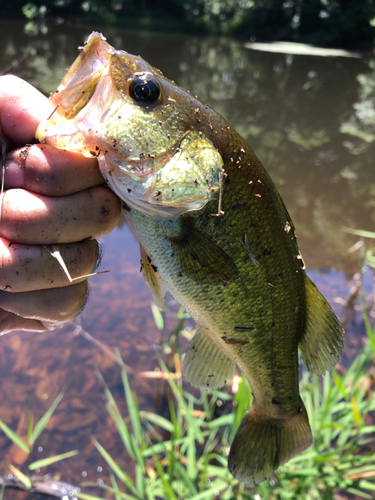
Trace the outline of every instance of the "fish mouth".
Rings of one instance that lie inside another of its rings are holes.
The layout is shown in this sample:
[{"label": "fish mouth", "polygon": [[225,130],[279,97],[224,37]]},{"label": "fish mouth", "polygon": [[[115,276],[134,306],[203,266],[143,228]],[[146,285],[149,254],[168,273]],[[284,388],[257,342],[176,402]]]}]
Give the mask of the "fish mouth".
[{"label": "fish mouth", "polygon": [[[40,123],[36,134],[40,141],[62,149],[79,152],[87,157],[96,157],[103,176],[111,188],[126,204],[151,217],[163,217],[172,218],[189,211],[201,209],[206,203],[218,196],[224,161],[212,141],[181,118],[181,110],[177,101],[171,98],[171,103],[165,107],[166,113],[152,119],[153,99],[148,107],[143,101],[140,105],[134,103],[143,97],[144,88],[129,90],[139,69],[142,75],[155,72],[140,58],[112,48],[99,33],[92,33],[55,93],[50,99],[55,108],[54,114]],[[160,81],[160,86],[157,103],[163,95],[163,85]],[[159,77],[154,75],[156,83]]]},{"label": "fish mouth", "polygon": [[132,159],[121,157],[117,151],[114,155],[110,150],[105,154],[99,155],[98,159],[101,172],[114,192],[129,206],[134,208],[151,217],[162,217],[173,218],[183,213],[200,209],[212,199],[217,198],[222,174],[223,162],[220,154],[209,140],[194,130],[190,130],[169,149],[152,157]]}]

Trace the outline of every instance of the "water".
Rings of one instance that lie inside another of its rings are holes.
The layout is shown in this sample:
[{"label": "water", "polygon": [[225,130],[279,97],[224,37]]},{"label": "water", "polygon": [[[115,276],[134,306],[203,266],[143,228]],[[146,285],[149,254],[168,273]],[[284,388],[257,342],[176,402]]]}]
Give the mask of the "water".
[{"label": "water", "polygon": [[[295,223],[300,248],[310,274],[339,315],[343,311],[335,299],[347,297],[351,277],[358,267],[358,252],[347,251],[359,238],[342,231],[344,227],[373,230],[375,215],[375,176],[373,162],[375,150],[375,60],[368,53],[359,58],[325,57],[262,52],[248,49],[243,42],[219,38],[123,31],[112,28],[58,25],[36,30],[33,36],[24,34],[23,22],[1,22],[0,69],[10,67],[12,73],[19,75],[47,94],[55,89],[66,70],[77,55],[77,49],[93,29],[103,31],[112,45],[143,56],[149,62],[162,70],[164,74],[220,112],[245,138],[260,158],[274,180]],[[58,472],[64,480],[77,484],[83,480],[95,481],[106,473],[97,470],[105,465],[93,448],[90,437],[94,435],[123,466],[127,463],[112,423],[105,409],[103,392],[96,375],[100,371],[116,396],[122,397],[119,370],[108,355],[81,336],[73,335],[74,325],[58,331],[39,334],[25,332],[2,336],[0,343],[0,419],[26,435],[27,397],[32,393],[36,418],[40,417],[66,383],[69,387],[48,428],[32,453],[32,460],[78,448],[81,454],[58,465]],[[139,248],[128,228],[122,225],[104,239],[105,250],[102,269],[111,269],[111,273],[91,279],[91,293],[89,301],[79,320],[84,329],[113,349],[117,348],[135,376],[134,383],[142,408],[153,409],[156,383],[138,376],[140,371],[153,370],[157,365],[155,350],[159,337],[150,309],[151,298],[139,270]],[[5,454],[15,464],[24,464],[25,458],[0,434],[0,463]]]}]

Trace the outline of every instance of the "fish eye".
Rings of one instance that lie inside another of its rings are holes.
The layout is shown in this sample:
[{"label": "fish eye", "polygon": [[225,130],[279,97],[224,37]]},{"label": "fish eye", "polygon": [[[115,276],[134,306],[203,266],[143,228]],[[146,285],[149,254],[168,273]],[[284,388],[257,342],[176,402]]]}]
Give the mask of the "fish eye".
[{"label": "fish eye", "polygon": [[136,101],[141,104],[149,104],[153,103],[157,101],[160,95],[160,87],[158,83],[149,75],[146,74],[141,76],[136,77],[130,84],[129,89],[129,93],[130,97]]}]

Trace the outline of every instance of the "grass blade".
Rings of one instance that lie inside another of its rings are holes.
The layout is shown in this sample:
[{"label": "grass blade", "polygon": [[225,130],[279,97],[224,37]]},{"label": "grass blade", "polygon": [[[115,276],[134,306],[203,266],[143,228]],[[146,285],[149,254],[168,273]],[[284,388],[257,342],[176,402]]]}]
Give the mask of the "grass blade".
[{"label": "grass blade", "polygon": [[171,433],[173,432],[174,428],[173,424],[170,421],[163,417],[154,413],[145,411],[140,411],[140,417],[142,417],[146,419],[150,422],[154,424]]},{"label": "grass blade", "polygon": [[68,387],[64,387],[52,404],[45,414],[43,416],[36,425],[34,430],[32,433],[31,439],[29,441],[30,445],[33,445],[39,436],[46,426],[56,408],[63,397]]},{"label": "grass blade", "polygon": [[20,482],[29,490],[31,489],[32,485],[30,478],[25,475],[19,470],[12,465],[10,463],[9,467],[10,469]]},{"label": "grass blade", "polygon": [[155,465],[162,482],[164,491],[168,496],[169,499],[174,500],[178,500],[172,489],[171,485],[169,483],[165,478],[165,476],[160,463],[155,454],[153,456]]},{"label": "grass blade", "polygon": [[35,470],[52,464],[59,461],[69,458],[78,454],[80,452],[77,450],[72,450],[74,451],[67,452],[62,454],[47,458],[39,460],[34,462],[29,465],[29,470]]},{"label": "grass blade", "polygon": [[110,477],[112,485],[113,491],[114,489],[115,500],[121,500],[121,495],[119,490],[118,487],[115,477],[112,473],[110,476]]},{"label": "grass blade", "polygon": [[158,306],[154,303],[151,306],[152,312],[156,326],[157,326],[158,330],[162,331],[164,328],[164,319],[162,314]]},{"label": "grass blade", "polygon": [[108,401],[106,405],[108,411],[111,417],[117,428],[119,434],[127,451],[133,460],[137,459],[134,452],[134,441],[126,424],[120,413],[119,409],[115,400],[102,375],[98,372],[98,377],[102,385]]},{"label": "grass blade", "polygon": [[28,454],[30,453],[30,449],[28,445],[11,429],[7,426],[4,422],[0,421],[0,428],[7,436],[11,441]]},{"label": "grass blade", "polygon": [[28,411],[28,415],[27,434],[27,438],[29,444],[31,442],[33,426],[33,403],[31,395],[29,395],[29,401],[28,406],[29,406]]},{"label": "grass blade", "polygon": [[[118,488],[116,489],[104,484],[103,483],[100,487],[100,488],[113,494],[117,493],[120,497],[120,499],[129,500],[139,500],[139,496],[135,497],[119,490]],[[90,483],[83,483],[82,486],[89,486],[97,488],[98,487],[98,483],[92,483],[88,482]],[[85,496],[89,496],[88,500],[103,500],[103,497],[96,497],[88,495]],[[75,493],[74,495],[78,497],[80,496],[78,495],[85,495],[86,494],[81,493],[79,494]]]},{"label": "grass blade", "polygon": [[361,480],[358,485],[361,488],[373,491],[375,491],[375,484],[372,482],[364,480]]},{"label": "grass blade", "polygon": [[369,231],[352,229],[347,227],[343,227],[342,230],[347,233],[363,237],[368,238],[375,239],[375,232],[371,232]]},{"label": "grass blade", "polygon": [[75,493],[75,497],[76,497],[82,500],[103,500],[103,497],[92,496],[92,495],[81,493]]},{"label": "grass blade", "polygon": [[362,426],[363,425],[363,421],[360,413],[358,407],[357,402],[354,397],[351,400],[353,415],[355,421],[358,426]]},{"label": "grass blade", "polygon": [[345,398],[347,401],[349,398],[349,397],[345,387],[341,379],[338,374],[334,371],[333,370],[332,375],[338,388],[342,394]]},{"label": "grass blade", "polygon": [[137,465],[142,468],[143,473],[145,473],[145,465],[141,454],[141,450],[143,447],[143,435],[141,422],[140,417],[140,413],[138,403],[136,396],[131,389],[127,373],[124,367],[122,367],[121,370],[123,384],[125,396],[128,408],[130,418],[132,425],[133,431],[133,435],[132,437],[134,442],[133,451]]},{"label": "grass blade", "polygon": [[128,475],[121,469],[117,463],[109,454],[100,444],[97,440],[93,438],[93,442],[95,446],[110,467],[114,473],[131,491],[138,498],[140,498],[136,489],[134,486],[132,481]]},{"label": "grass blade", "polygon": [[132,391],[130,387],[128,376],[124,368],[122,368],[122,378],[124,390],[130,417],[133,428],[133,431],[136,438],[140,438],[142,431],[139,412],[137,401],[135,396]]}]

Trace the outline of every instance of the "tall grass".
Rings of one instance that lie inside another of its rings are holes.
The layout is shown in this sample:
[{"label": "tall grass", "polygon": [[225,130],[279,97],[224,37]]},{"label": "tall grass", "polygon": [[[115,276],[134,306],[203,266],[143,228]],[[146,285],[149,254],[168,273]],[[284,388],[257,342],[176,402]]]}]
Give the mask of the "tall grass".
[{"label": "tall grass", "polygon": [[[363,351],[357,355],[343,375],[334,372],[322,378],[310,377],[307,371],[303,371],[301,383],[301,395],[307,408],[314,437],[314,444],[302,454],[295,457],[277,471],[270,480],[253,487],[246,487],[231,476],[227,468],[227,454],[236,429],[251,403],[251,390],[245,378],[239,378],[238,390],[234,394],[230,391],[200,391],[199,395],[194,395],[184,389],[179,375],[180,359],[178,352],[173,355],[177,372],[171,372],[160,359],[160,366],[173,396],[169,400],[169,419],[156,414],[139,410],[136,395],[132,389],[125,367],[121,368],[124,392],[130,417],[127,421],[121,416],[116,401],[102,379],[107,401],[107,409],[115,423],[126,452],[133,462],[133,472],[130,476],[124,472],[101,444],[95,441],[96,447],[111,469],[116,479],[103,488],[113,493],[115,499],[147,499],[198,500],[219,498],[223,500],[230,499],[278,500],[297,499],[325,499],[345,498],[345,492],[372,500],[375,495],[375,427],[373,423],[375,400],[372,396],[373,390],[373,379],[369,369],[374,359],[374,347],[369,341]],[[231,409],[231,413],[216,417],[216,411],[223,404]],[[369,338],[374,334],[369,322],[365,321]],[[93,500],[100,497],[78,494],[79,498]],[[364,314],[368,321],[366,310]]]}]

